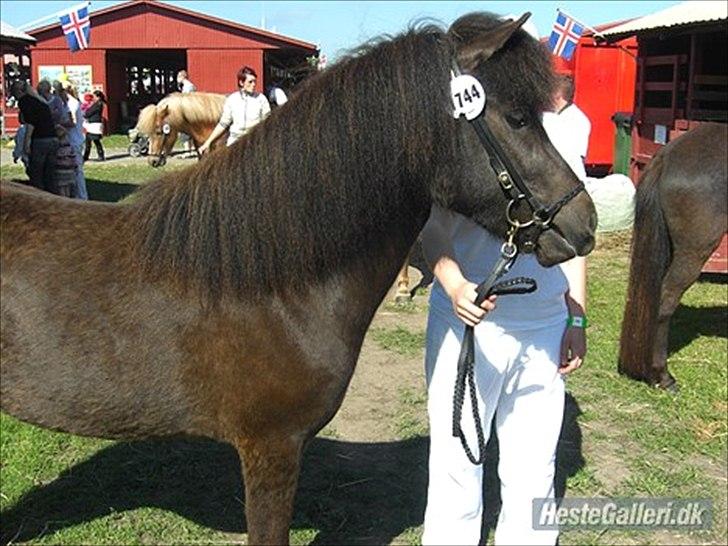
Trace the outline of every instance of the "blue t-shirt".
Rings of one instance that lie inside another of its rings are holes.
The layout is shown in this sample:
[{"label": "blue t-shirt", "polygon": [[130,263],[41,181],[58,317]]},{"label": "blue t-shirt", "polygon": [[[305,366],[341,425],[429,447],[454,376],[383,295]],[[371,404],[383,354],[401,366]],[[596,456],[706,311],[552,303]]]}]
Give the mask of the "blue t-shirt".
[{"label": "blue t-shirt", "polygon": [[[517,277],[529,277],[535,280],[538,288],[534,293],[509,295],[498,297],[495,309],[486,315],[485,320],[493,322],[507,329],[541,327],[551,324],[563,325],[568,315],[565,298],[568,287],[568,282],[560,266],[544,267],[539,264],[534,254],[520,253],[512,267],[500,280],[505,280]],[[457,213],[433,206],[431,215],[450,215],[446,222],[451,226],[451,240],[455,257],[465,277],[470,281],[479,284],[489,275],[500,255],[502,241],[471,220]],[[453,314],[452,303],[437,279],[434,280],[430,301],[430,305]]]}]

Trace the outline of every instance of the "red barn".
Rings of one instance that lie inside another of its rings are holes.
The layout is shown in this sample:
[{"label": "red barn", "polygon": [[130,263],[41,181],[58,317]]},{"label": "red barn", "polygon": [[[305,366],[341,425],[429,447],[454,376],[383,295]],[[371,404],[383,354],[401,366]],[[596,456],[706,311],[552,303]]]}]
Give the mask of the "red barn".
[{"label": "red barn", "polygon": [[56,79],[64,72],[83,92],[101,88],[108,98],[108,132],[123,130],[133,125],[139,109],[176,90],[176,72],[184,68],[199,91],[228,93],[238,88],[234,76],[242,65],[249,65],[257,71],[259,92],[270,80],[300,77],[301,69],[307,65],[307,58],[318,55],[318,48],[313,44],[163,3],[149,0],[135,0],[90,13],[91,25],[90,49],[74,52],[70,51],[58,22],[28,31],[38,42],[31,49],[32,83],[36,84],[41,78]]}]

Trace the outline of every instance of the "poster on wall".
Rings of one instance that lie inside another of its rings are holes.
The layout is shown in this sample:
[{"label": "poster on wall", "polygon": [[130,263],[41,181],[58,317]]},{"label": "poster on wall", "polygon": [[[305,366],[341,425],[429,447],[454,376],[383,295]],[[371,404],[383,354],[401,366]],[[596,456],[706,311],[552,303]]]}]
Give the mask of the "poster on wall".
[{"label": "poster on wall", "polygon": [[73,85],[79,94],[87,93],[93,91],[92,78],[92,65],[40,65],[38,71],[39,81],[45,79],[51,82],[58,80],[58,81],[67,80]]},{"label": "poster on wall", "polygon": [[68,79],[80,95],[93,91],[92,80],[92,65],[65,65],[65,72]]},{"label": "poster on wall", "polygon": [[55,80],[60,80],[64,72],[64,65],[40,65],[38,68],[38,81],[47,80],[51,82]]}]

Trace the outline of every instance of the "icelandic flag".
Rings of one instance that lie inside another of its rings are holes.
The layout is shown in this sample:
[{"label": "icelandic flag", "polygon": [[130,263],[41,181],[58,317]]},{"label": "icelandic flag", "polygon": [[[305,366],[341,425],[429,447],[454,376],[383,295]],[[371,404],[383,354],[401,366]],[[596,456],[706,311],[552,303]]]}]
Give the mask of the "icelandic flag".
[{"label": "icelandic flag", "polygon": [[90,19],[88,14],[89,2],[85,2],[70,9],[66,12],[60,15],[60,22],[68,43],[69,47],[72,52],[88,48],[90,40]]},{"label": "icelandic flag", "polygon": [[558,12],[556,21],[549,39],[549,46],[552,54],[562,57],[566,60],[570,60],[575,50],[579,40],[585,29],[573,19],[561,12]]}]

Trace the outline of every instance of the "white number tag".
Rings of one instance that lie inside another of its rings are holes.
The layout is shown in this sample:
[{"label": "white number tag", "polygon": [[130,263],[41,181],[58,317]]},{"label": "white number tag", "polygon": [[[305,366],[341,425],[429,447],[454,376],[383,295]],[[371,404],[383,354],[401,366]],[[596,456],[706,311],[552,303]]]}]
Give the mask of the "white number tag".
[{"label": "white number tag", "polygon": [[480,82],[474,77],[470,75],[460,75],[451,79],[451,93],[454,109],[454,118],[459,118],[463,113],[468,121],[472,120],[482,113],[484,109],[486,101],[486,97],[484,89]]}]

